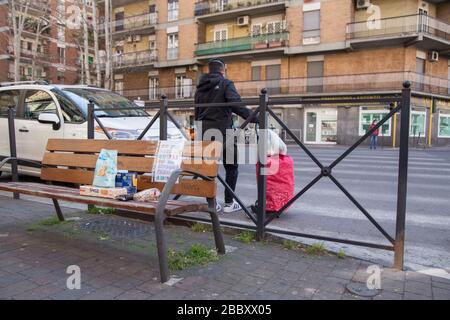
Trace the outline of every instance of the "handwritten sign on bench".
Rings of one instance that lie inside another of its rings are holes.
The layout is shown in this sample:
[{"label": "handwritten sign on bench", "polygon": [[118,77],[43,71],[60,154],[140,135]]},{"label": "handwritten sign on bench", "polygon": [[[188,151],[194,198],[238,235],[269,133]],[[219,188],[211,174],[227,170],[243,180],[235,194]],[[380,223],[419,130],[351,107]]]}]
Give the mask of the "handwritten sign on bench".
[{"label": "handwritten sign on bench", "polygon": [[153,169],[153,182],[162,182],[166,183],[174,170],[180,169],[182,161],[182,157],[184,146],[184,142],[174,141],[159,141],[157,151],[155,155],[155,159]]}]

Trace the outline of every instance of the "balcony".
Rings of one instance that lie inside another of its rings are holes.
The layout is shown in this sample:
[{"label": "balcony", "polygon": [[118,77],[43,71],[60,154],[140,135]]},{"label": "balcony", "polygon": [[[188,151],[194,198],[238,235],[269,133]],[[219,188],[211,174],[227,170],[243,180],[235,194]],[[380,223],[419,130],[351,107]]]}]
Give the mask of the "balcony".
[{"label": "balcony", "polygon": [[128,68],[136,68],[140,67],[149,66],[156,62],[158,57],[157,50],[146,50],[148,51],[143,51],[127,53],[117,54],[113,56],[113,67],[117,69]]},{"label": "balcony", "polygon": [[285,0],[205,0],[203,1],[198,1],[195,5],[195,10],[194,15],[200,20],[204,22],[210,22],[217,19],[218,16],[225,15],[227,19],[249,14],[256,14],[280,11],[285,9]]},{"label": "balcony", "polygon": [[[120,36],[129,32],[137,32],[141,33],[148,32],[153,32],[155,27],[157,23],[157,13],[147,13],[145,14],[126,17],[124,19],[113,21],[111,23],[111,30],[114,37]],[[104,24],[99,24],[99,30],[100,34],[104,35]]]},{"label": "balcony", "polygon": [[347,26],[347,40],[351,47],[356,48],[372,47],[382,45],[415,44],[418,48],[426,50],[436,50],[445,55],[450,56],[450,24],[432,17],[418,14],[419,15],[413,15],[389,18],[382,19],[371,21],[349,23]]},{"label": "balcony", "polygon": [[[393,91],[398,92],[402,87],[402,83],[406,80],[411,81],[413,90],[421,93],[441,95],[450,98],[450,81],[447,79],[434,77],[418,74],[414,72],[406,72],[401,71],[397,72],[374,73],[351,75],[343,75],[309,78],[296,78],[256,81],[235,81],[235,86],[242,97],[257,97],[263,88],[267,89],[269,94],[273,96],[321,95],[366,94],[389,92]],[[195,92],[195,86],[182,86],[178,87],[171,87],[131,89],[126,89],[121,93],[129,99],[154,100],[159,100],[162,93],[167,95],[169,99],[193,99]]]},{"label": "balcony", "polygon": [[257,50],[263,50],[263,52],[272,51],[279,49],[283,49],[287,44],[289,37],[289,32],[281,32],[279,33],[265,34],[224,40],[197,44],[195,54],[198,56],[205,56],[238,52],[252,51]]}]

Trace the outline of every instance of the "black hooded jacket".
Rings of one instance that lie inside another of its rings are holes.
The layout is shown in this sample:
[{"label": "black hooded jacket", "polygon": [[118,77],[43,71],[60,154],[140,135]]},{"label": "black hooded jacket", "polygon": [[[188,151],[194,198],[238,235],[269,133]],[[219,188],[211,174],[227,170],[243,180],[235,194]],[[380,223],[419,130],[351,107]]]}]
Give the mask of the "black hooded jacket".
[{"label": "black hooded jacket", "polygon": [[[235,102],[240,102],[241,98],[237,91],[233,82],[225,78],[222,74],[216,73],[212,73],[208,74],[204,74],[200,79],[195,96],[195,103],[212,103]],[[210,128],[215,128],[225,132],[226,129],[232,128],[232,112],[246,119],[251,116],[251,111],[245,107],[207,107],[205,108],[195,108],[195,121],[202,121],[203,132]]]}]

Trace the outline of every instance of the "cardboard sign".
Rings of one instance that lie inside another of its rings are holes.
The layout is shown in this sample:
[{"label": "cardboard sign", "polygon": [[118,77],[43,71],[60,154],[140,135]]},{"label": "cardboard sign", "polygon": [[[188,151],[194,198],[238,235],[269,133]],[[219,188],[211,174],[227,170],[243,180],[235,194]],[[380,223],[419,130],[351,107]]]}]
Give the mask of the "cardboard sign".
[{"label": "cardboard sign", "polygon": [[182,156],[184,148],[184,142],[174,141],[159,141],[157,152],[155,158],[153,169],[153,181],[166,183],[174,170],[180,169],[182,161]]}]

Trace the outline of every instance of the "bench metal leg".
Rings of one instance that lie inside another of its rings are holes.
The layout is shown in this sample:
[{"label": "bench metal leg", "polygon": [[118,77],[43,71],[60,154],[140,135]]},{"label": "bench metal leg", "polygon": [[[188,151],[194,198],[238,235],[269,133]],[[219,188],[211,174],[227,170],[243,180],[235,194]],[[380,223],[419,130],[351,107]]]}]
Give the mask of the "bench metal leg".
[{"label": "bench metal leg", "polygon": [[168,267],[167,246],[163,229],[166,216],[162,213],[155,215],[155,222],[154,220],[155,227],[157,246],[158,255],[159,259],[160,273],[161,282],[163,283],[168,281],[170,277],[169,269]]},{"label": "bench metal leg", "polygon": [[57,199],[52,199],[55,209],[57,216],[60,222],[61,220],[61,222],[65,221],[63,214],[58,201]]},{"label": "bench metal leg", "polygon": [[220,254],[225,254],[226,252],[223,238],[222,233],[220,227],[220,222],[217,214],[216,207],[216,198],[209,198],[207,199],[208,205],[208,209],[211,216],[211,218],[213,230],[217,252]]}]

